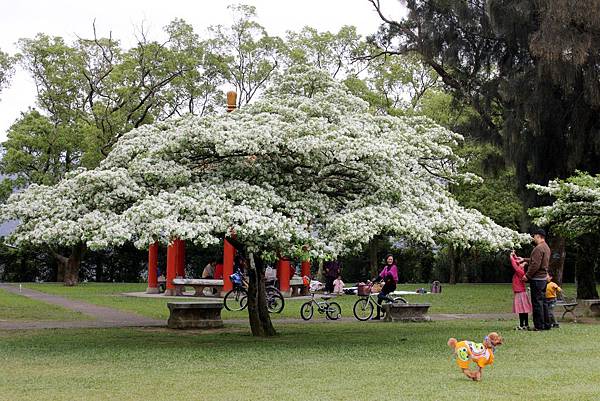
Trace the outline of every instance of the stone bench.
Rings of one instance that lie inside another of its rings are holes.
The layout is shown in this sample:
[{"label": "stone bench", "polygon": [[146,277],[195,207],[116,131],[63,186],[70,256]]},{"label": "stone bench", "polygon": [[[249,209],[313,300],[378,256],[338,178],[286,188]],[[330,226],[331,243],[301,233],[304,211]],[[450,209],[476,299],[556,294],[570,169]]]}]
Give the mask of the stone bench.
[{"label": "stone bench", "polygon": [[587,305],[588,307],[590,316],[595,317],[600,317],[600,302],[599,298],[594,300],[583,300],[583,303]]},{"label": "stone bench", "polygon": [[168,327],[174,329],[200,329],[219,328],[223,327],[223,322],[221,316],[221,311],[223,307],[223,302],[200,303],[188,302],[167,302],[170,313],[168,321]]},{"label": "stone bench", "polygon": [[294,277],[290,279],[290,289],[291,291],[290,296],[294,297],[295,296],[307,295],[307,291],[305,291],[306,287],[304,285],[302,277]]},{"label": "stone bench", "polygon": [[204,296],[203,290],[208,287],[216,289],[217,294],[219,294],[223,288],[224,282],[222,279],[189,279],[177,278],[172,280],[175,287],[175,294],[181,296],[185,290],[185,287],[188,286],[193,287],[195,291],[194,296],[199,297]]},{"label": "stone bench", "polygon": [[426,315],[431,304],[415,304],[393,303],[382,304],[382,307],[385,313],[385,317],[384,321],[391,321],[412,322],[429,321],[430,317]]},{"label": "stone bench", "polygon": [[570,300],[559,299],[555,304],[555,308],[557,307],[561,307],[563,308],[563,312],[560,320],[564,320],[566,313],[570,313],[572,317],[574,322],[577,322],[577,317],[575,312],[575,308],[578,306],[578,302]]},{"label": "stone bench", "polygon": [[582,316],[589,317],[600,317],[600,299],[578,299],[579,307],[580,312]]}]

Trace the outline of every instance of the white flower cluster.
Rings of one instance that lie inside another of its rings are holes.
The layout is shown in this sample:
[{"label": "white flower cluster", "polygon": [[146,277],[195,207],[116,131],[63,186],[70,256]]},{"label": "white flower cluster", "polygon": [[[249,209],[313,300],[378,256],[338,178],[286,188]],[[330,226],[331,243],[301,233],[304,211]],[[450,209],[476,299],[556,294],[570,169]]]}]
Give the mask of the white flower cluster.
[{"label": "white flower cluster", "polygon": [[552,205],[530,209],[529,213],[534,218],[534,222],[540,226],[552,226],[556,230],[569,237],[575,237],[591,233],[597,233],[600,227],[600,175],[593,176],[579,171],[576,175],[565,180],[552,180],[545,186],[531,184],[527,187],[534,190],[541,195],[548,195],[556,199]]},{"label": "white flower cluster", "polygon": [[33,186],[21,193],[12,196],[2,210],[2,218],[16,218],[22,222],[13,237],[13,241],[67,245],[84,241],[90,248],[106,248],[132,240],[140,249],[157,240],[166,243],[178,237],[204,245],[215,244],[225,236],[233,235],[252,249],[268,253],[282,252],[292,255],[310,251],[312,258],[345,253],[361,247],[377,234],[395,235],[427,243],[451,242],[465,247],[476,245],[494,249],[511,248],[529,238],[496,224],[476,211],[462,208],[447,191],[447,183],[474,180],[475,176],[457,174],[457,167],[464,163],[451,149],[462,137],[424,118],[402,118],[370,115],[367,103],[348,93],[342,85],[315,68],[299,67],[291,69],[257,102],[227,115],[184,118],[139,128],[124,135],[97,170],[73,173],[55,187]]}]

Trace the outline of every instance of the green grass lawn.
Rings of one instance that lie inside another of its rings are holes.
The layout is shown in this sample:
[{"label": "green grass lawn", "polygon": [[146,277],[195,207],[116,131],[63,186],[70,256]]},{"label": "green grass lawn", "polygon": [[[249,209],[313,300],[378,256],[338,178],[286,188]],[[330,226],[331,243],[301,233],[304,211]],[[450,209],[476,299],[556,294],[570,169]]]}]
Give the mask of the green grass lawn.
[{"label": "green grass lawn", "polygon": [[[146,284],[142,283],[125,284],[121,283],[83,283],[73,287],[66,287],[60,284],[23,284],[32,289],[100,305],[137,313],[146,316],[159,319],[168,319],[168,310],[165,304],[171,299],[153,298],[138,298],[121,296],[127,292],[141,292],[146,290]],[[442,294],[408,295],[404,297],[409,301],[416,303],[424,302],[431,303],[430,313],[510,313],[512,306],[512,292],[510,284],[459,284],[455,285],[444,285]],[[301,304],[306,301],[287,297],[285,310],[280,314],[272,314],[273,319],[294,317],[298,317]],[[343,316],[352,316],[352,307],[358,297],[345,295],[335,299],[341,304]],[[247,312],[231,312],[223,310],[223,318],[247,318]],[[398,286],[398,290],[408,290],[412,291],[420,287],[428,287],[424,284],[405,284]],[[567,284],[564,289],[574,295],[575,290],[573,285]],[[318,314],[313,318],[325,318]]]},{"label": "green grass lawn", "polygon": [[72,311],[67,309],[31,299],[20,295],[5,291],[0,289],[0,321],[27,321],[70,320],[78,320],[87,319],[88,317],[80,313]]},{"label": "green grass lawn", "polygon": [[[3,368],[0,377],[0,400],[20,401],[37,400],[195,400],[433,400],[598,400],[600,353],[596,348],[600,325],[586,324],[563,324],[561,329],[548,332],[515,332],[508,321],[446,321],[408,324],[392,323],[331,322],[323,324],[298,324],[276,325],[280,334],[276,338],[260,339],[251,337],[246,327],[230,326],[223,330],[209,332],[142,329],[36,330],[16,332],[0,332],[0,363]],[[505,337],[505,344],[497,350],[495,365],[485,369],[483,381],[478,383],[467,380],[455,364],[446,345],[448,337],[481,340],[486,333],[494,329]]]}]

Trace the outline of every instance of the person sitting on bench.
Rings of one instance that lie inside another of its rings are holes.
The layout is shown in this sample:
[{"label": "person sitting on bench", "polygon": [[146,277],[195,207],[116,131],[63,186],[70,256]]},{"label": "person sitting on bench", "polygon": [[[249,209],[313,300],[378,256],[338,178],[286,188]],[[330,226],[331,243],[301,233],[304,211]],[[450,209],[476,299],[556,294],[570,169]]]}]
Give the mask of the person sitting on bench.
[{"label": "person sitting on bench", "polygon": [[216,262],[216,260],[212,259],[211,259],[208,264],[204,267],[201,277],[202,278],[206,278],[211,279],[215,278]]}]

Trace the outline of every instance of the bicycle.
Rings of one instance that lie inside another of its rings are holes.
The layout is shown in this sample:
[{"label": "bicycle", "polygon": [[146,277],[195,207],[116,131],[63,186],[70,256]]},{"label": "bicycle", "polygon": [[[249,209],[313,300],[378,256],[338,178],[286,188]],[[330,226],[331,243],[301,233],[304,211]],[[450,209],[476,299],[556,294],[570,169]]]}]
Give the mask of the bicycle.
[{"label": "bicycle", "polygon": [[[238,270],[229,277],[233,285],[233,289],[226,294],[224,298],[224,305],[227,310],[232,311],[239,311],[244,310],[247,306],[248,295],[247,288],[248,284],[245,279],[243,273]],[[281,313],[285,305],[285,303],[282,293],[275,287],[270,285],[266,287],[266,296],[267,308],[270,313]]]},{"label": "bicycle", "polygon": [[334,320],[338,320],[341,316],[341,308],[338,303],[333,301],[329,302],[330,297],[324,295],[321,302],[316,301],[314,292],[311,292],[311,300],[306,302],[301,306],[300,311],[301,316],[303,320],[309,320],[313,317],[314,313],[314,305],[318,306],[317,307],[317,311],[321,314],[325,313],[327,319]]},{"label": "bicycle", "polygon": [[[369,281],[368,284],[363,286],[359,285],[357,293],[360,298],[355,303],[353,308],[354,317],[360,321],[364,321],[368,320],[372,317],[374,309],[377,305],[377,293],[372,293],[373,283]],[[385,303],[402,303],[406,304],[407,302],[403,297],[395,297],[391,298],[386,296],[382,301],[382,305]]]}]

